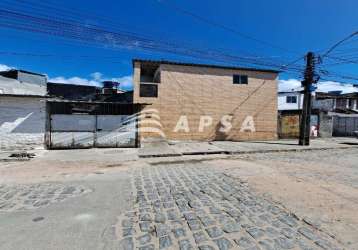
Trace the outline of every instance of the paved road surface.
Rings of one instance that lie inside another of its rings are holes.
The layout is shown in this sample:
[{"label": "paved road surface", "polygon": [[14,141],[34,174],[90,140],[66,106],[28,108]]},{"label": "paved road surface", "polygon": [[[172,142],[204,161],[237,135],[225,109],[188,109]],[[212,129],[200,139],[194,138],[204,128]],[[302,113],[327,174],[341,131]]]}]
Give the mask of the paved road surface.
[{"label": "paved road surface", "polygon": [[50,183],[15,185],[4,185],[0,187],[0,204],[4,204],[0,211],[0,250],[16,250],[75,249],[116,249],[112,244],[118,244],[113,226],[116,222],[116,217],[129,208],[130,185],[128,176],[123,172],[118,175],[102,175],[84,178],[81,182]]}]

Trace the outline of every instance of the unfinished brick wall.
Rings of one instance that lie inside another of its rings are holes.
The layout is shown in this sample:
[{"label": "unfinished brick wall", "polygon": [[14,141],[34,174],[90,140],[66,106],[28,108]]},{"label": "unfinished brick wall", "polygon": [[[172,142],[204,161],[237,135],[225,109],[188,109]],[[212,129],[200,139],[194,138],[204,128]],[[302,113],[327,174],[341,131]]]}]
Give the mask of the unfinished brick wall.
[{"label": "unfinished brick wall", "polygon": [[[162,125],[162,129],[167,139],[178,140],[231,140],[235,141],[244,140],[268,140],[277,138],[277,74],[269,72],[249,71],[226,69],[207,67],[186,66],[166,64],[161,64],[161,83],[158,84],[158,98],[147,98],[139,97],[140,71],[140,62],[135,62],[134,67],[134,103],[151,103],[143,110],[154,109],[159,110],[160,121]],[[222,126],[220,119],[225,115],[232,115],[232,129],[227,133],[223,133],[218,130]],[[179,119],[183,114],[187,116],[190,129],[189,132],[182,131],[174,132],[176,126]],[[255,128],[256,132],[244,132],[240,131],[244,121],[248,116],[252,116],[255,124]],[[233,84],[233,74],[243,74],[249,76],[249,84],[245,85]],[[198,131],[201,116],[211,116],[213,119],[212,125],[205,128],[203,132]],[[158,136],[154,133],[141,132],[141,136],[145,138]]]}]

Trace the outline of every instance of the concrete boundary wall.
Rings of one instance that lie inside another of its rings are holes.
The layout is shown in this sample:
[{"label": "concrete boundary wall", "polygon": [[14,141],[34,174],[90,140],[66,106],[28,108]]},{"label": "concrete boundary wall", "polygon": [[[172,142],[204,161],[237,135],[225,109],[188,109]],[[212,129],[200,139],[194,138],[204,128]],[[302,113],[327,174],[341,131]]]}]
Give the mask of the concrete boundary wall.
[{"label": "concrete boundary wall", "polygon": [[44,148],[45,125],[46,121],[46,102],[45,98],[35,97],[21,97],[1,96],[0,94],[0,150],[24,150],[38,148]]}]

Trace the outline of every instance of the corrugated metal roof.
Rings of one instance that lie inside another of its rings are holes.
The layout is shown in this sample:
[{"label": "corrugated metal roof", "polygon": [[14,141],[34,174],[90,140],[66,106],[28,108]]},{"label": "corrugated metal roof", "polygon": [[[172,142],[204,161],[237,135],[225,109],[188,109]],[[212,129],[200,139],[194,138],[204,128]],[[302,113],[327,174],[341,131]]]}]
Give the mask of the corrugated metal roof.
[{"label": "corrugated metal roof", "polygon": [[136,62],[144,63],[163,64],[175,65],[184,66],[205,67],[212,68],[227,69],[236,70],[253,71],[264,72],[275,73],[277,74],[281,72],[281,71],[270,69],[249,68],[244,67],[228,66],[224,65],[206,64],[188,63],[182,62],[178,62],[163,60],[157,60],[137,59],[133,59],[132,61],[134,66],[135,61]]}]

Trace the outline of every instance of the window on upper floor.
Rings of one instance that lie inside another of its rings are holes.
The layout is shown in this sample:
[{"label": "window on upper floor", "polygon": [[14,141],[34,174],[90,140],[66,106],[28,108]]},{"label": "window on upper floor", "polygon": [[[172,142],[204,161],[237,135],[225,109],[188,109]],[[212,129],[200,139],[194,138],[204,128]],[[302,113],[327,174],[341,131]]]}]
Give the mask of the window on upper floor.
[{"label": "window on upper floor", "polygon": [[158,85],[156,84],[147,84],[141,83],[140,86],[140,97],[154,97],[154,98],[158,97]]},{"label": "window on upper floor", "polygon": [[233,83],[236,84],[248,84],[248,76],[246,75],[233,75]]},{"label": "window on upper floor", "polygon": [[159,83],[161,82],[160,65],[156,64],[143,64],[141,65],[140,78],[140,82],[149,83]]},{"label": "window on upper floor", "polygon": [[290,103],[294,104],[297,103],[297,96],[287,96],[286,99],[286,103]]}]

